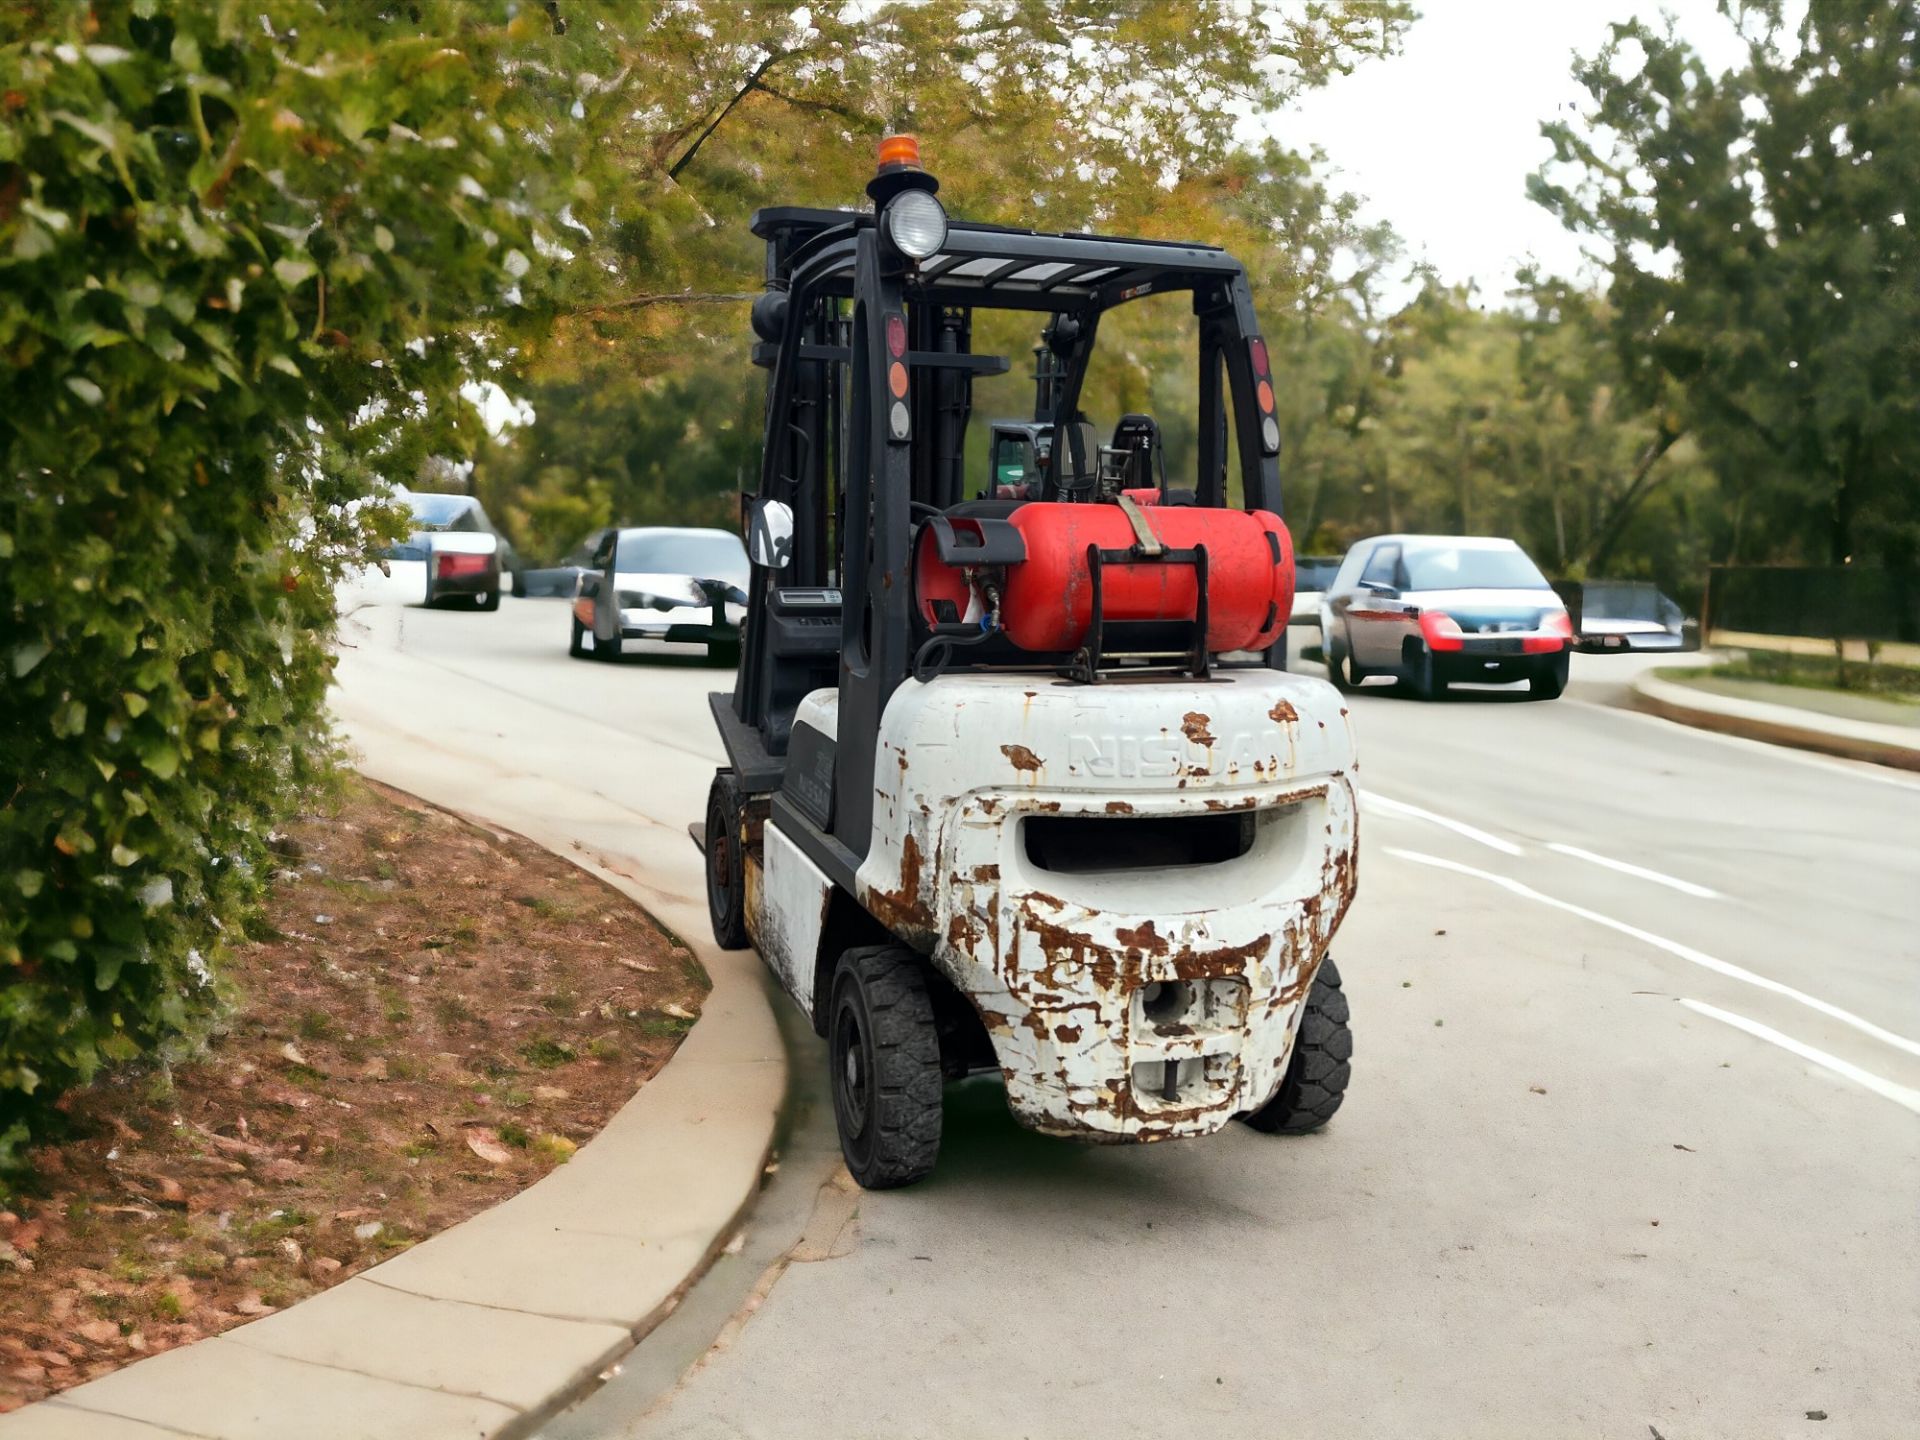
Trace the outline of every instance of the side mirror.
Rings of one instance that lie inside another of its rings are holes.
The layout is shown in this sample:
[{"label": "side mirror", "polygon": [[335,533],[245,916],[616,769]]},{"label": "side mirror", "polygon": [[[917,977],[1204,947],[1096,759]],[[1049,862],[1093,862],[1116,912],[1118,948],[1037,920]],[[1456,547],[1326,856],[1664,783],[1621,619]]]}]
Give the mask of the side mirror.
[{"label": "side mirror", "polygon": [[756,565],[775,570],[785,569],[791,562],[794,530],[793,511],[783,502],[767,499],[756,499],[748,506],[747,547],[750,560]]},{"label": "side mirror", "polygon": [[1360,588],[1374,595],[1384,598],[1397,598],[1400,592],[1393,586],[1384,582],[1377,581],[1361,580],[1359,584]]}]

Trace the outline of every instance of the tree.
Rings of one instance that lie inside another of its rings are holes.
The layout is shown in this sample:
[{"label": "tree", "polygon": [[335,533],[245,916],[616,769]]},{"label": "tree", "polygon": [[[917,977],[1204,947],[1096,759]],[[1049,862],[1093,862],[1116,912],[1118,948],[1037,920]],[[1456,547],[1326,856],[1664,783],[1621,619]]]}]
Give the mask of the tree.
[{"label": "tree", "polygon": [[568,122],[581,44],[555,35],[544,12],[498,0],[334,7],[315,0],[217,0],[193,5],[103,0],[0,10],[0,712],[0,1172],[15,1164],[54,1097],[104,1064],[191,1036],[215,1008],[221,948],[244,929],[274,826],[325,771],[331,747],[324,712],[335,574],[365,549],[381,475],[412,475],[426,455],[461,455],[478,429],[459,388],[498,360],[556,289],[562,212],[594,195],[595,157]]},{"label": "tree", "polygon": [[1678,402],[1678,425],[1694,433],[1749,521],[1748,555],[1845,563],[1863,557],[1909,566],[1920,556],[1920,436],[1912,420],[1920,405],[1920,85],[1920,7],[1912,0],[1820,0],[1790,36],[1777,0],[1754,0],[1735,10],[1748,46],[1744,65],[1716,77],[1672,31],[1622,23],[1601,53],[1574,68],[1594,103],[1587,116],[1542,127],[1555,144],[1555,160],[1531,182],[1534,198],[1607,247],[1613,329],[1628,383],[1650,405],[1669,392]]}]

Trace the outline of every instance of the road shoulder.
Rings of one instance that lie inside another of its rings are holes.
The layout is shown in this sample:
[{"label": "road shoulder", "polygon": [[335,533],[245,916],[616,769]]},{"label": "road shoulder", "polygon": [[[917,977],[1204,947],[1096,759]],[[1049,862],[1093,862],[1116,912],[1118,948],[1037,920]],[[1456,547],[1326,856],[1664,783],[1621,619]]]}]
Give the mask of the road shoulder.
[{"label": "road shoulder", "polygon": [[1920,738],[1909,728],[1848,718],[1809,709],[1728,696],[1644,674],[1633,679],[1631,698],[1634,708],[1681,724],[1755,740],[1910,770],[1920,770]]}]

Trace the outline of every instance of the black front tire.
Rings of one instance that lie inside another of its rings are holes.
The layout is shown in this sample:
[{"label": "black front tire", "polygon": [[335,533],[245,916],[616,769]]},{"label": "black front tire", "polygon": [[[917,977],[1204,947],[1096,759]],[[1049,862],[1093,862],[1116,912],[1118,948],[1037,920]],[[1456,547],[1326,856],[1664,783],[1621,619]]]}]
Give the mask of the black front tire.
[{"label": "black front tire", "polygon": [[1538,667],[1528,679],[1529,698],[1540,700],[1558,699],[1564,692],[1570,675],[1570,651],[1564,649]]},{"label": "black front tire", "polygon": [[744,797],[735,771],[724,769],[717,772],[710,787],[705,824],[706,882],[711,924],[715,939],[722,949],[737,950],[747,948],[749,941],[744,915]]},{"label": "black front tire", "polygon": [[827,1028],[834,1108],[843,1156],[855,1180],[865,1189],[878,1190],[910,1185],[933,1171],[941,1139],[944,1083],[937,1030],[922,959],[900,945],[849,948],[841,957],[833,985]]},{"label": "black front tire", "polygon": [[741,650],[738,638],[710,641],[707,648],[707,656],[710,664],[734,669],[738,668]]},{"label": "black front tire", "polygon": [[1264,1107],[1240,1117],[1249,1126],[1264,1133],[1288,1135],[1305,1134],[1325,1126],[1340,1107],[1349,1083],[1352,1046],[1349,1008],[1334,961],[1328,955],[1321,960],[1308,997],[1286,1074],[1278,1091]]},{"label": "black front tire", "polygon": [[597,636],[593,637],[594,654],[597,659],[611,663],[618,663],[621,657],[623,641],[618,633],[607,640],[600,640]]},{"label": "black front tire", "polygon": [[1437,675],[1435,659],[1431,650],[1422,645],[1409,659],[1406,675],[1402,683],[1407,693],[1418,700],[1429,701],[1444,697],[1449,683]]}]

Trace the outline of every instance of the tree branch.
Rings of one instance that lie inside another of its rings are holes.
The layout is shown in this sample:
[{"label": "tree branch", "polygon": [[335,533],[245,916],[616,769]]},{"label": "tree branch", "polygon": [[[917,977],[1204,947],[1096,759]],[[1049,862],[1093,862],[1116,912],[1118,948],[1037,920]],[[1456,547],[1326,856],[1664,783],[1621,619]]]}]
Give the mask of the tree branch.
[{"label": "tree branch", "polygon": [[836,115],[854,124],[866,124],[869,118],[847,107],[829,102],[795,96],[776,90],[766,84],[756,81],[751,84],[752,88],[792,107]]},{"label": "tree branch", "polygon": [[747,303],[759,298],[755,292],[666,292],[637,295],[592,305],[579,306],[559,313],[568,316],[580,316],[644,308],[657,305]]},{"label": "tree branch", "polygon": [[678,175],[692,160],[705,142],[743,99],[757,87],[760,80],[774,65],[801,52],[795,50],[773,52],[765,59],[680,157],[667,170],[667,178],[677,180]]},{"label": "tree branch", "polygon": [[1615,504],[1600,532],[1581,559],[1582,568],[1599,564],[1607,558],[1635,508],[1656,485],[1648,480],[1660,460],[1685,434],[1685,430],[1669,431],[1663,426],[1659,434],[1642,453],[1627,489]]}]

